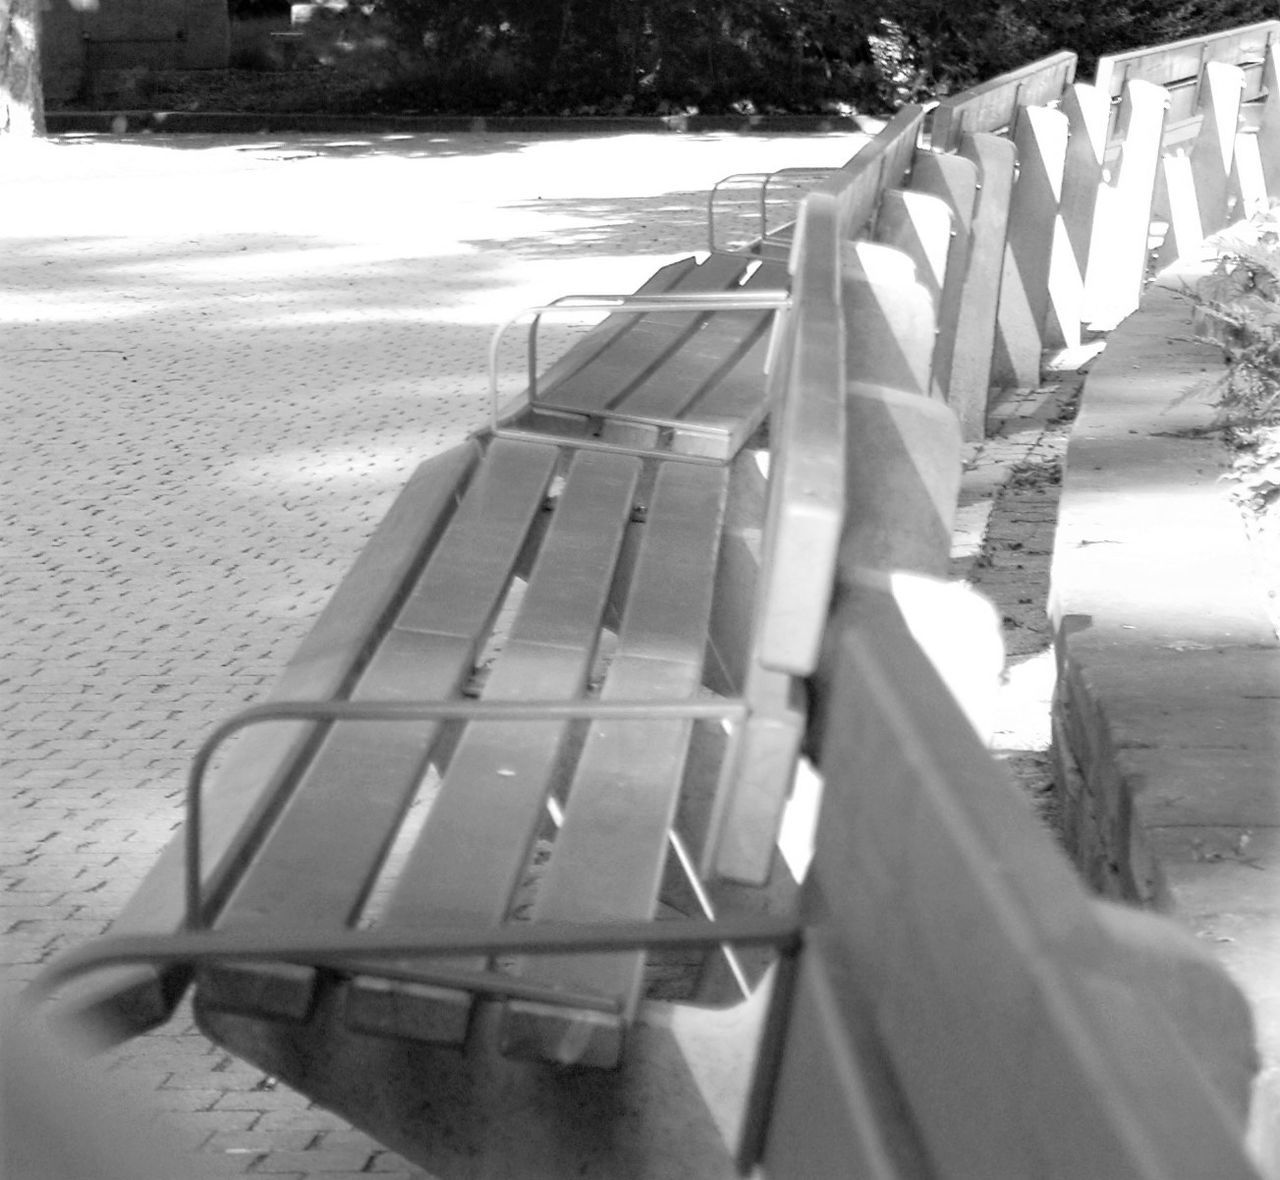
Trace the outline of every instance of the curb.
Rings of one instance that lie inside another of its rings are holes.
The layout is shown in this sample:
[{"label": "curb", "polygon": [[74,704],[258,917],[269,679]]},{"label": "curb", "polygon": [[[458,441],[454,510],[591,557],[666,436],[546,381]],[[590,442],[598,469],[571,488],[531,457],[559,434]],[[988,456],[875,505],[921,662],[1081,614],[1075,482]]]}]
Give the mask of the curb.
[{"label": "curb", "polygon": [[1262,1062],[1255,1098],[1260,1150],[1280,1164],[1280,751],[1280,651],[1242,522],[1219,477],[1228,469],[1228,452],[1216,434],[1206,436],[1214,408],[1195,387],[1222,364],[1220,350],[1192,337],[1192,306],[1180,289],[1203,271],[1169,269],[1149,288],[1138,311],[1114,330],[1086,382],[1068,450],[1051,577],[1050,608],[1059,671],[1053,712],[1055,768],[1062,798],[1065,839],[1081,871],[1099,893],[1172,913],[1210,945],[1251,1001]]},{"label": "curb", "polygon": [[44,115],[48,134],[90,133],[113,134],[157,133],[250,134],[281,132],[477,133],[593,135],[645,132],[767,134],[803,134],[856,133],[862,130],[858,119],[837,115],[741,115],[711,116],[682,114],[663,116],[452,116],[340,115],[297,113],[246,113],[131,109],[106,111],[49,111]]}]

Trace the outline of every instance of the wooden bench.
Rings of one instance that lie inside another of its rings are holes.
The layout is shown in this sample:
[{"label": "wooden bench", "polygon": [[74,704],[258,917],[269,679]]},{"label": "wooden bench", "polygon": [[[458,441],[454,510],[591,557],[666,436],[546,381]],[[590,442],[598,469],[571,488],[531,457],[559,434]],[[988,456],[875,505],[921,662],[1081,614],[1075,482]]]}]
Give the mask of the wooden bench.
[{"label": "wooden bench", "polygon": [[[756,452],[740,448],[791,381],[816,385],[812,347],[793,365],[795,314],[778,330],[772,377],[765,383],[766,321],[787,294],[755,295],[751,282],[776,281],[780,269],[746,257],[716,257],[666,268],[541,379],[526,404],[497,413],[497,428],[421,465],[287,667],[266,708],[214,736],[245,728],[225,752],[207,799],[194,801],[185,840],[170,847],[116,922],[117,934],[161,934],[199,926],[246,940],[283,929],[322,939],[364,925],[383,930],[497,925],[525,902],[534,921],[652,920],[664,895],[678,908],[714,911],[723,897],[756,908],[789,904],[793,888],[773,849],[804,725],[800,683],[816,658],[839,532],[843,472],[839,382],[828,381],[802,417],[781,416],[797,446],[781,448],[767,483]],[[466,1039],[476,995],[506,995],[505,1040],[532,1057],[614,1064],[643,992],[641,954],[512,961],[495,973],[485,956],[349,968],[341,974],[346,1020],[361,1031],[449,1044]],[[310,964],[252,961],[203,966],[197,980],[200,1009],[305,1023],[338,981]],[[125,1036],[165,1020],[191,974],[182,966],[146,964],[101,977],[73,1005]],[[761,969],[716,952],[702,973],[701,995],[719,1003],[751,986]],[[701,390],[691,413],[634,411],[630,400],[672,388]],[[718,296],[746,281],[745,311]],[[830,244],[822,263],[829,287],[838,251]],[[711,289],[710,314],[689,298]],[[679,379],[645,383],[663,365]]]},{"label": "wooden bench", "polygon": [[[661,994],[722,1005],[743,1000],[793,928],[794,882],[774,848],[804,726],[803,678],[816,667],[844,513],[844,361],[839,343],[840,251],[833,204],[794,251],[793,290],[779,326],[766,397],[779,402],[768,481],[750,449],[726,463],[697,456],[639,455],[520,430],[476,439],[420,467],[290,664],[270,702],[219,728],[195,767],[198,780],[219,740],[240,729],[204,802],[195,784],[183,847],[170,848],[114,927],[118,938],[149,934],[152,955],[92,977],[90,992],[65,996],[61,1011],[90,1015],[120,1035],[163,1020],[194,968],[197,1020],[217,1040],[394,1142],[385,1093],[354,1084],[343,1046],[411,1054],[451,1081],[444,1102],[474,1099],[484,1141],[498,1121],[569,1151],[574,1138],[508,1118],[512,1089],[527,1096],[543,1085],[520,1059],[622,1067],[604,1088],[655,1087],[648,1033],[638,1032],[646,944],[693,939],[701,962],[678,964],[688,984]],[[389,887],[376,881],[425,782],[433,797]],[[546,930],[600,932],[602,923],[623,946],[583,954],[581,933],[559,954],[546,954]],[[506,601],[501,649],[480,659]],[[359,928],[368,897],[378,894],[370,929]],[[193,940],[231,953],[185,955]],[[529,936],[510,918],[527,901]],[[188,916],[185,932],[180,895],[185,855]]]}]

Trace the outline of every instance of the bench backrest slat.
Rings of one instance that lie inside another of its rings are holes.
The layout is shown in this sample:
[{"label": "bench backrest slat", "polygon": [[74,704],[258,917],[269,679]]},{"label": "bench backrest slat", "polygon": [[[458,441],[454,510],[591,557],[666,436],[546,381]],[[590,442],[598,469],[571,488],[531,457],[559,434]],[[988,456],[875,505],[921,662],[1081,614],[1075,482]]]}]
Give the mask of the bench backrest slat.
[{"label": "bench backrest slat", "polygon": [[962,133],[1000,132],[1012,125],[1019,107],[1055,103],[1074,79],[1078,55],[1071,51],[1064,50],[1003,74],[953,96],[942,99],[933,111],[930,143],[934,150],[953,151],[958,147]]},{"label": "bench backrest slat", "polygon": [[816,186],[815,190],[838,198],[838,236],[842,239],[851,239],[865,232],[872,221],[883,194],[890,189],[902,187],[909,176],[925,115],[925,107],[909,103],[898,110],[880,132],[845,164]]},{"label": "bench backrest slat", "polygon": [[1115,102],[1119,100],[1128,81],[1143,80],[1168,88],[1182,84],[1197,85],[1204,66],[1212,61],[1255,66],[1253,86],[1245,97],[1257,97],[1261,75],[1261,66],[1271,45],[1280,41],[1280,21],[1270,20],[1209,35],[1102,56],[1098,59],[1094,84]]},{"label": "bench backrest slat", "polygon": [[772,379],[786,390],[778,403],[770,476],[771,488],[765,531],[757,644],[759,661],[769,668],[807,676],[816,665],[832,584],[844,510],[845,364],[839,309],[841,276],[838,196],[821,190],[807,198],[802,208],[792,256],[792,303]]}]

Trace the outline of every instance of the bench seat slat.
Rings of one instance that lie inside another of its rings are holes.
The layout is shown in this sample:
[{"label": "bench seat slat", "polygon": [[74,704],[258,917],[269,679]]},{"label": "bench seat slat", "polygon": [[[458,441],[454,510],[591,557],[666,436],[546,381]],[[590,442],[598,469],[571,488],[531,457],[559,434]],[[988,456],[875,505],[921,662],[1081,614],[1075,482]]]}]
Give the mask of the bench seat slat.
[{"label": "bench seat slat", "polygon": [[[425,928],[432,923],[503,921],[521,878],[562,754],[569,726],[561,721],[470,724],[459,742],[425,826],[403,869],[379,923],[386,927]],[[576,456],[507,642],[495,661],[484,692],[489,699],[573,699],[584,691],[640,474],[640,461],[630,457],[584,452]],[[362,1030],[440,1041],[460,1040],[465,1034],[471,997],[448,989],[394,984],[356,977],[348,1000],[347,1021]],[[483,968],[483,962],[434,960],[425,966],[428,971]]]},{"label": "bench seat slat", "polygon": [[[356,916],[418,784],[440,727],[437,723],[335,723],[216,922],[217,929],[239,929],[262,923],[323,929],[342,928]],[[558,460],[556,447],[499,441],[491,447],[436,550],[352,694],[354,699],[447,699],[460,693],[498,608]],[[315,974],[311,968],[252,964],[211,968],[199,974],[204,1000],[211,1005],[302,1019],[309,1009]]]},{"label": "bench seat slat", "polygon": [[[643,721],[593,723],[571,783],[565,817],[532,910],[542,920],[647,919],[654,915],[667,853],[667,835],[673,818],[692,729],[691,722]],[[669,463],[659,473],[619,633],[618,647],[601,694],[606,699],[690,699],[701,683],[729,469]],[[504,1034],[510,1052],[556,1060],[611,1064],[620,1050],[621,1026],[618,1020],[596,1022],[584,1014],[549,1011],[535,1004],[510,1004]],[[643,955],[626,954],[541,957],[520,963],[523,975],[578,991],[620,997],[627,1020],[638,1002],[642,983]]]},{"label": "bench seat slat", "polygon": [[[549,366],[539,379],[539,388],[550,389],[567,380],[592,362],[639,322],[639,316],[614,313],[608,316],[575,341],[570,349]],[[697,260],[691,256],[668,264],[660,268],[638,288],[635,294],[640,296],[663,294],[677,290],[688,274],[697,269]]]},{"label": "bench seat slat", "polygon": [[506,591],[514,563],[558,461],[558,450],[553,446],[499,439],[491,445],[486,459],[459,511],[457,525],[442,537],[428,569],[406,601],[394,624],[401,630],[474,638],[484,635]]},{"label": "bench seat slat", "polygon": [[[761,340],[774,313],[767,311],[725,311],[707,315],[698,330],[656,370],[636,383],[613,410],[639,417],[698,420],[694,404],[724,369]],[[786,268],[776,263],[764,263],[740,285],[743,291],[785,290],[788,284]],[[763,376],[757,369],[756,398],[760,398]]]},{"label": "bench seat slat", "polygon": [[[601,414],[611,410],[637,382],[659,365],[697,328],[706,313],[672,311],[632,316],[636,324],[610,348],[563,381],[541,387],[538,405],[561,410]],[[674,290],[681,294],[728,291],[737,288],[753,260],[746,256],[713,255],[686,274]]]}]

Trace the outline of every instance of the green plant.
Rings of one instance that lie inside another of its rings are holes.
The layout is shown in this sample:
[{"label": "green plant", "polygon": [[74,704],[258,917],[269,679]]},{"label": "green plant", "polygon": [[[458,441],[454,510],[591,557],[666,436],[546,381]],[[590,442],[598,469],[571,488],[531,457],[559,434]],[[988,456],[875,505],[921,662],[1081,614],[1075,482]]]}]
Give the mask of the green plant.
[{"label": "green plant", "polygon": [[1232,466],[1233,496],[1248,511],[1261,514],[1280,502],[1280,234],[1274,214],[1265,214],[1250,225],[1247,238],[1234,241],[1219,257],[1211,274],[1202,280],[1194,294],[1202,324],[1213,328],[1210,338],[1222,347],[1227,364],[1226,372],[1213,383],[1215,423],[1236,453]]},{"label": "green plant", "polygon": [[1201,281],[1194,295],[1203,319],[1214,325],[1213,340],[1222,346],[1228,369],[1213,385],[1219,426],[1236,432],[1280,424],[1280,233],[1268,219],[1254,224],[1255,239],[1237,242],[1219,257],[1212,273]]},{"label": "green plant", "polygon": [[271,33],[289,29],[288,15],[284,17],[255,17],[243,19],[233,19],[230,23],[229,67],[233,69],[262,72],[278,70],[282,67],[280,51],[273,44]]}]

